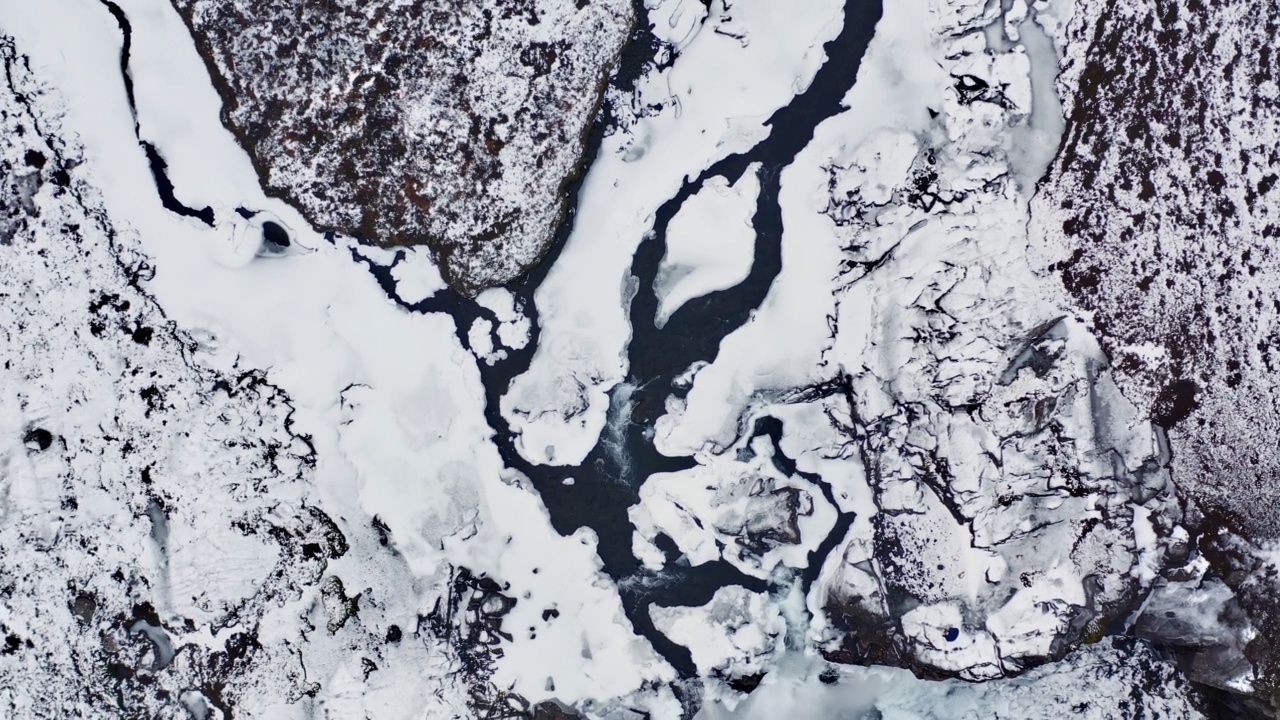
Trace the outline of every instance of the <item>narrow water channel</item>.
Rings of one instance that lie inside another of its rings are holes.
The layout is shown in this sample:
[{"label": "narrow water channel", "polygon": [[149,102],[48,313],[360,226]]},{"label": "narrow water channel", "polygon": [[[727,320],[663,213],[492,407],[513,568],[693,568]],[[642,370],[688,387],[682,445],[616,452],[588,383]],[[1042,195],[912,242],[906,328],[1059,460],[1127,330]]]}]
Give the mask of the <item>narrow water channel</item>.
[{"label": "narrow water channel", "polygon": [[[880,0],[847,0],[841,33],[824,46],[827,59],[806,91],[768,119],[769,136],[750,150],[720,160],[684,186],[657,211],[653,233],[644,240],[634,256],[631,272],[638,282],[638,292],[631,304],[630,378],[612,392],[610,412],[630,412],[623,436],[598,443],[579,467],[532,466],[521,457],[498,406],[513,379],[529,368],[539,332],[533,295],[566,242],[572,229],[581,179],[570,188],[571,208],[546,259],[527,276],[508,288],[521,300],[534,326],[530,344],[493,366],[479,364],[486,392],[486,416],[505,464],[529,477],[543,499],[556,531],[568,535],[585,526],[596,532],[603,569],[617,583],[625,612],[633,625],[684,678],[697,675],[689,651],[658,632],[648,614],[649,605],[695,606],[707,603],[718,588],[735,584],[757,592],[769,589],[766,581],[745,575],[724,560],[692,567],[670,563],[657,577],[645,570],[632,551],[633,528],[627,510],[639,502],[638,487],[650,474],[685,469],[695,464],[691,457],[669,458],[659,453],[644,435],[664,412],[664,398],[676,391],[671,381],[695,362],[713,360],[724,337],[742,325],[763,300],[781,268],[782,213],[778,202],[781,172],[812,139],[817,125],[843,110],[842,100],[856,80],[859,65],[882,12]],[[653,324],[658,302],[652,286],[665,250],[667,226],[680,207],[711,178],[721,176],[735,183],[752,163],[761,162],[761,187],[754,216],[755,256],[750,275],[737,286],[688,301],[659,329]],[[494,320],[489,311],[447,290],[407,308],[420,312],[445,311],[455,319],[459,340],[467,346],[466,332],[477,317]],[[631,40],[621,62],[624,72],[640,73],[652,56],[654,41],[650,33],[640,30]],[[588,148],[588,160],[597,157],[607,124],[597,121]],[[369,267],[390,296],[395,297],[389,268]],[[781,425],[777,420],[760,428],[761,434],[780,437]],[[819,566],[834,544],[828,541],[810,559]],[[659,545],[669,551],[673,543],[660,537]],[[848,526],[849,518],[842,518],[836,529]],[[635,81],[622,76],[614,83]]]}]

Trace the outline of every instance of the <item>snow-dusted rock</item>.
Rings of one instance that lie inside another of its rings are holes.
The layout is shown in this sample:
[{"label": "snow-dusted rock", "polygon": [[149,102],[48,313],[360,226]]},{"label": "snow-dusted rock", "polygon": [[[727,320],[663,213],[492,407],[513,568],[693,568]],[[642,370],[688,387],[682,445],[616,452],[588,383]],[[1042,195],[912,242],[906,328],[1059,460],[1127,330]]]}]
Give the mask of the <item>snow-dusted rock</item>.
[{"label": "snow-dusted rock", "polygon": [[607,75],[633,23],[630,3],[619,0],[539,0],[515,3],[364,3],[332,8],[285,0],[248,5],[223,0],[173,0],[192,33],[224,100],[224,119],[253,158],[265,186],[295,202],[317,226],[360,234],[373,243],[429,245],[451,285],[469,294],[510,280],[533,264],[546,249],[566,208],[565,185],[581,169],[589,123],[603,95]]},{"label": "snow-dusted rock", "polygon": [[[1214,571],[1232,584],[1260,633],[1250,652],[1261,676],[1280,678],[1280,649],[1274,641],[1279,615],[1265,549],[1280,537],[1275,477],[1280,463],[1274,440],[1280,421],[1275,379],[1277,307],[1275,297],[1276,136],[1280,128],[1280,97],[1275,80],[1277,7],[1233,2],[1214,4],[1154,1],[1136,3],[1065,29],[1073,70],[1062,82],[1070,127],[1034,206],[1032,236],[1038,263],[1090,315],[1101,342],[1115,360],[1117,384],[1141,411],[1168,430],[1173,482],[1204,515],[1203,533],[1215,537]],[[1244,537],[1233,539],[1218,536],[1224,526]]]}]

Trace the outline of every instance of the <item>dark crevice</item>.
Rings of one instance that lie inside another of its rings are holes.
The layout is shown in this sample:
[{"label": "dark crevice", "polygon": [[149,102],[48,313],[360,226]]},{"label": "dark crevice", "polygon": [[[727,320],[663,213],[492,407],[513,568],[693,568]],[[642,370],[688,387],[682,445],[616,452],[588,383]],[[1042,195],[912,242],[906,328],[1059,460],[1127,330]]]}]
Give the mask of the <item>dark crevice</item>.
[{"label": "dark crevice", "polygon": [[201,209],[194,209],[180,202],[176,197],[174,187],[167,173],[167,163],[153,144],[145,140],[141,136],[133,82],[129,65],[132,45],[132,26],[126,14],[121,7],[111,0],[100,0],[116,21],[121,31],[122,40],[119,63],[121,75],[133,121],[135,137],[146,155],[157,193],[164,207],[171,212],[181,216],[199,219],[209,227],[214,227],[214,210],[207,206]]},{"label": "dark crevice", "polygon": [[149,142],[140,140],[139,143],[146,154],[158,195],[164,207],[169,211],[184,217],[190,217],[198,219],[211,228],[214,224],[214,214],[211,207],[206,207],[199,210],[192,209],[179,201],[175,196],[174,187],[167,174],[167,164],[153,145]]}]

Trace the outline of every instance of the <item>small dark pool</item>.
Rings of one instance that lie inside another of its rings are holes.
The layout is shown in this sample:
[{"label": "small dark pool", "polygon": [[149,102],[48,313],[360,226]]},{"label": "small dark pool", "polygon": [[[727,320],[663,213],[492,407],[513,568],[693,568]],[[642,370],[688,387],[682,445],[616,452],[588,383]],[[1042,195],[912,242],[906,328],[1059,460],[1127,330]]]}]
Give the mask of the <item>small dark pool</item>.
[{"label": "small dark pool", "polygon": [[290,241],[288,232],[278,223],[270,221],[265,221],[262,226],[263,237],[264,243],[282,248],[286,248],[290,246]]}]

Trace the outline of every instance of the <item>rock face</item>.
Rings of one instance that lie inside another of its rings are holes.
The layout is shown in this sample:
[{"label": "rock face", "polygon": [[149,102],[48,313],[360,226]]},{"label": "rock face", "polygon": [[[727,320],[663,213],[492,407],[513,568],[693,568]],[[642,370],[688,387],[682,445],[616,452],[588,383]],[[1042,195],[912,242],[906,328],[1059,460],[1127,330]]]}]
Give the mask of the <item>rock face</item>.
[{"label": "rock face", "polygon": [[543,254],[566,207],[565,188],[583,160],[585,135],[604,91],[605,79],[634,21],[628,0],[521,0],[517,2],[415,2],[311,3],[294,0],[242,3],[231,0],[172,0],[190,28],[224,102],[224,120],[252,156],[265,187],[297,204],[315,225],[355,234],[381,244],[426,244],[433,250],[450,285],[469,294],[514,278]]},{"label": "rock face", "polygon": [[1273,441],[1280,426],[1280,400],[1274,377],[1280,358],[1280,309],[1275,290],[1280,258],[1274,251],[1278,211],[1276,131],[1280,130],[1280,94],[1275,81],[1280,9],[1243,3],[1160,2],[1137,3],[1101,18],[1069,112],[1070,126],[1041,198],[1042,242],[1062,244],[1061,259],[1055,264],[1067,289],[1096,316],[1095,324],[1117,363],[1119,381],[1128,396],[1170,430],[1177,480],[1207,510],[1221,513],[1245,529],[1275,535],[1280,528],[1274,505],[1280,460]]},{"label": "rock face", "polygon": [[[1275,377],[1280,361],[1280,302],[1276,290],[1280,259],[1275,249],[1280,232],[1276,135],[1280,128],[1280,94],[1276,82],[1280,10],[1272,4],[1155,0],[1117,7],[1098,19],[1075,93],[1067,95],[1069,129],[1039,198],[1036,244],[1054,254],[1045,262],[1082,306],[1092,312],[1099,337],[1116,362],[1117,381],[1127,397],[1169,430],[1174,483],[1207,516],[1205,548],[1217,569],[1232,582],[1260,632],[1249,648],[1265,689],[1273,689],[1278,674],[1274,563],[1265,549],[1280,535],[1277,435],[1280,430],[1280,398]],[[1225,527],[1244,537],[1222,536]]]}]

